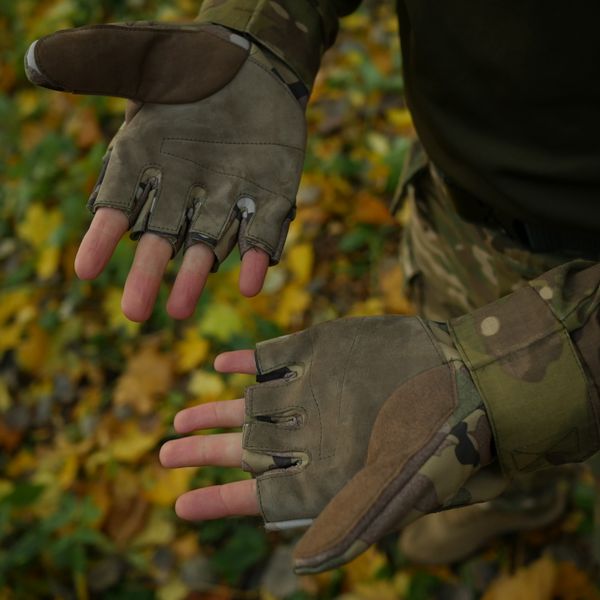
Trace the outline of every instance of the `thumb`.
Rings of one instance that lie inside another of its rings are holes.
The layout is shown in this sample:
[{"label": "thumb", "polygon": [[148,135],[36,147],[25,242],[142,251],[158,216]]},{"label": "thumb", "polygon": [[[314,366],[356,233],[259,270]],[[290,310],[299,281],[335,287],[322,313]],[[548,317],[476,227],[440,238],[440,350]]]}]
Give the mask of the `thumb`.
[{"label": "thumb", "polygon": [[[221,27],[200,24],[185,26],[139,23],[135,24],[97,25],[59,31],[35,41],[29,48],[25,57],[25,72],[32,83],[55,90],[83,94],[118,96],[144,102],[169,103],[181,103],[197,101],[218,91],[233,78],[247,58],[249,47],[247,40]],[[201,69],[202,61],[208,65]]]},{"label": "thumb", "polygon": [[[297,573],[313,573],[337,567],[351,560],[389,532],[404,526],[423,514],[439,507],[444,498],[439,496],[434,484],[439,470],[447,470],[446,460],[439,460],[437,456],[450,431],[447,421],[453,411],[455,403],[450,370],[446,364],[420,374],[401,385],[384,403],[372,429],[365,466],[335,495],[297,545],[294,556],[294,566]],[[461,471],[459,485],[465,476]]]}]

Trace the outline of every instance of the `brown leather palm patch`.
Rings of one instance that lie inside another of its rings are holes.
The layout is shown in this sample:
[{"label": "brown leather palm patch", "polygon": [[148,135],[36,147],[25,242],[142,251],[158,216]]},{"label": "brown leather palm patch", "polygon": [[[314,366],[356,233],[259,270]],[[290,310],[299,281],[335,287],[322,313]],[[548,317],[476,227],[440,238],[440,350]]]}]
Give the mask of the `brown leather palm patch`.
[{"label": "brown leather palm patch", "polygon": [[211,26],[178,27],[139,25],[99,25],[57,32],[41,39],[35,45],[34,54],[37,67],[47,82],[47,87],[82,94],[97,94],[122,97],[150,103],[185,103],[197,101],[218,91],[232,79],[246,60],[250,49],[226,39],[227,33],[217,33],[216,28]]},{"label": "brown leather palm patch", "polygon": [[[420,374],[399,387],[388,399],[381,409],[371,435],[366,465],[329,504],[302,539],[295,551],[296,567],[300,570],[310,570],[311,565],[322,565],[344,554],[357,540],[372,544],[371,530],[388,530],[394,522],[399,522],[413,504],[396,502],[398,496],[409,490],[411,479],[422,465],[433,453],[445,436],[440,430],[450,417],[456,405],[456,393],[450,365],[442,365]],[[343,513],[344,519],[335,518]]]}]

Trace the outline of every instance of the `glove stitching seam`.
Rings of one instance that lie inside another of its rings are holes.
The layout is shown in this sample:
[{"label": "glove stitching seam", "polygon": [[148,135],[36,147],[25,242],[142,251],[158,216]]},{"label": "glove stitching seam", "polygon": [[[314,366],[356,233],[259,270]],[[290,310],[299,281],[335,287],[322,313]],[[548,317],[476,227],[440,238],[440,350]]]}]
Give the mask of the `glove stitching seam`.
[{"label": "glove stitching seam", "polygon": [[[230,208],[226,218],[217,232],[214,246],[210,246],[207,242],[209,240],[200,241],[202,240],[194,241],[192,236],[195,234],[197,235],[210,237],[212,239],[214,236],[204,229],[194,229],[191,220],[185,236],[187,241],[193,241],[192,245],[196,243],[203,243],[208,246],[214,251],[222,240],[224,232],[228,229],[236,218],[235,213],[237,208],[235,203],[230,206]],[[196,183],[191,186],[190,189],[196,186],[206,190],[206,186],[202,183]],[[203,203],[198,209],[198,213],[202,213],[202,208],[206,205]],[[196,221],[201,215],[193,215]]]},{"label": "glove stitching seam", "polygon": [[184,157],[163,150],[162,145],[159,153],[192,163],[204,170],[228,177],[230,177],[250,183],[268,194],[276,197],[285,199],[289,203],[291,208],[294,204],[294,201],[284,195],[264,187],[252,180],[245,177],[208,167],[192,159]]},{"label": "glove stitching seam", "polygon": [[320,458],[325,458],[337,455],[337,446],[341,436],[339,435],[341,428],[341,409],[343,392],[348,372],[348,365],[357,339],[361,333],[367,319],[363,317],[359,321],[348,352],[348,359],[345,366],[341,384],[336,392],[337,406],[337,414],[336,429],[338,430],[336,434],[336,443],[333,452],[329,455],[323,456]]},{"label": "glove stitching seam", "polygon": [[[313,551],[313,555],[333,548],[349,538],[358,539],[359,535],[365,531],[366,527],[361,521],[376,502],[380,499],[382,495],[399,476],[399,470],[396,468],[380,488],[379,494],[367,505],[356,519],[355,523],[350,531],[344,531],[334,538],[333,541],[329,540],[326,544]],[[433,441],[435,437],[441,433],[443,427],[452,415],[456,406],[456,396],[454,396],[453,408],[446,413],[443,419],[438,420],[439,426],[436,426],[432,433],[416,452],[404,462],[403,468],[405,468],[415,456],[429,445]],[[407,483],[415,476],[431,456],[435,455],[439,447],[446,441],[447,433],[435,447],[431,455],[415,468],[413,473],[406,482]],[[446,364],[446,369],[450,372],[450,367]],[[440,368],[438,366],[428,370]],[[354,535],[357,530],[361,532]],[[372,519],[369,524],[374,523]],[[452,372],[449,377],[452,379]]]},{"label": "glove stitching seam", "polygon": [[[41,43],[38,43],[34,51],[37,65],[43,76],[53,85],[71,93],[90,95],[105,95],[106,90],[94,89],[66,88],[64,84],[58,82],[47,76],[47,70],[42,64],[44,59],[40,62],[38,54],[38,49]],[[200,33],[213,37],[214,39],[226,44],[236,45],[210,32],[204,30],[200,31],[192,31],[174,28],[166,29],[153,29],[152,31],[162,35],[171,35],[175,32],[179,33],[196,34]],[[85,30],[96,30],[100,29],[109,30],[118,30],[140,32],[148,32],[149,28],[116,26],[104,25],[95,25],[93,26],[78,28],[78,31]],[[211,96],[225,88],[234,80],[241,69],[241,66],[232,79],[218,90],[214,92]],[[60,31],[52,34],[39,41],[41,42],[64,33],[64,31]],[[134,100],[139,99],[135,96],[115,96]],[[249,60],[249,50],[246,50],[246,61]],[[200,101],[206,97],[195,100]]]},{"label": "glove stitching seam", "polygon": [[[437,435],[441,433],[442,429],[454,412],[458,403],[457,398],[454,375],[449,364],[445,363],[422,372],[423,374],[443,366],[450,379],[454,384],[452,388],[453,392],[452,407],[445,413],[443,418],[438,419],[432,432],[416,452],[404,462],[404,464],[400,471],[407,466],[414,457],[431,443]],[[359,537],[352,535],[359,527],[361,521],[369,510],[389,487],[392,482],[398,477],[399,469],[395,469],[390,476],[380,488],[380,491],[373,501],[369,503],[356,520],[354,527],[348,532],[343,532],[336,537],[333,542],[329,541],[325,547],[314,551],[314,554],[321,552],[341,543],[347,537]],[[437,444],[432,454],[433,456],[437,450],[446,440],[448,433],[445,433],[439,444]],[[429,458],[429,457],[416,468],[408,481],[414,477]],[[364,525],[361,530],[364,531]]]},{"label": "glove stitching seam", "polygon": [[310,362],[308,366],[308,386],[317,410],[319,425],[319,459],[323,458],[322,454],[323,450],[323,422],[319,403],[315,394],[312,379],[312,366],[314,351],[314,331],[312,328],[308,330],[309,332],[309,338],[311,345],[309,356],[310,356]]},{"label": "glove stitching seam", "polygon": [[[281,80],[269,69],[268,69],[254,58],[251,53],[247,56],[247,61],[252,63],[261,69],[271,77],[277,84],[280,88],[284,89],[284,91],[293,101],[294,106],[296,107],[295,110],[300,111],[301,116],[304,121],[305,117],[305,113],[297,99],[286,84]],[[260,48],[259,46],[255,44],[256,47]]]},{"label": "glove stitching seam", "polygon": [[276,146],[286,148],[304,153],[304,149],[303,148],[281,143],[277,142],[247,141],[228,141],[212,140],[196,138],[188,138],[168,137],[163,139],[163,143],[166,141],[182,141],[197,142],[209,144],[247,145],[257,145]]}]

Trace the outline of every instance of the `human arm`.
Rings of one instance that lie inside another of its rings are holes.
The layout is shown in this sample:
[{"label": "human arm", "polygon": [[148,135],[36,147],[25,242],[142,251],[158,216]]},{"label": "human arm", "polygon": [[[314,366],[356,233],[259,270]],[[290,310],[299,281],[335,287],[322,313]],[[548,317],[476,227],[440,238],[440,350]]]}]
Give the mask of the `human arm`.
[{"label": "human arm", "polygon": [[[423,513],[470,503],[476,498],[478,476],[498,462],[507,477],[548,466],[580,461],[598,450],[598,384],[600,380],[600,265],[576,260],[548,272],[511,295],[444,325],[408,318],[392,316],[338,321],[259,345],[256,361],[261,379],[276,378],[251,387],[243,400],[188,409],[176,417],[176,429],[184,434],[205,427],[240,425],[244,419],[244,438],[190,438],[169,442],[160,453],[166,467],[197,463],[193,449],[201,446],[204,461],[227,456],[230,466],[244,461],[257,478],[226,487],[189,491],[176,503],[179,516],[198,520],[233,514],[241,503],[246,515],[261,511],[269,527],[289,521],[313,523],[296,549],[296,567],[301,573],[327,569],[349,560],[388,531],[403,527]],[[250,372],[255,368],[253,354],[236,352],[220,356],[215,364],[219,370]],[[354,430],[353,445],[332,456],[330,445],[348,438]],[[299,428],[286,427],[282,417],[290,414],[303,414]],[[299,375],[289,377],[281,365],[304,365]],[[392,377],[399,385],[387,396],[381,382]],[[356,353],[348,351],[354,339],[362,340]],[[343,386],[338,413],[337,394],[330,392]],[[359,461],[348,456],[355,450],[363,455]],[[416,356],[421,368],[408,364]],[[234,410],[233,420],[222,417]],[[294,459],[287,466],[282,457]],[[315,412],[315,398],[321,410]]]},{"label": "human arm", "polygon": [[[89,280],[101,274],[120,238],[129,227],[140,242],[123,294],[122,309],[132,320],[144,320],[150,315],[167,262],[182,246],[184,258],[166,307],[174,318],[184,318],[192,314],[209,272],[215,269],[238,241],[242,258],[239,288],[247,297],[259,293],[268,265],[277,263],[292,215],[304,147],[304,120],[302,114],[322,51],[334,40],[338,13],[332,2],[293,2],[289,4],[297,37],[280,34],[286,27],[286,2],[277,3],[279,22],[272,21],[273,2],[251,2],[239,0],[224,3],[206,2],[195,24],[182,27],[160,24],[103,25],[59,32],[37,41],[26,55],[26,70],[32,82],[45,87],[79,93],[115,95],[129,98],[124,125],[110,145],[102,172],[89,204],[94,217],[77,255],[75,266],[79,277]],[[251,88],[262,90],[259,100],[255,89],[238,91],[238,104],[247,103],[246,111],[213,100],[223,96],[223,88],[244,86],[239,80],[250,62],[263,64],[264,72],[253,75]],[[252,24],[263,23],[259,31],[252,27],[228,38],[238,22],[231,16],[252,5]],[[175,138],[199,138],[212,143],[192,150],[192,139],[188,140],[184,157],[176,156],[162,142],[173,147]],[[141,203],[137,201],[146,191],[139,189],[154,178],[141,174],[142,166],[159,166],[159,182]],[[198,181],[207,194],[204,208],[196,211],[194,224],[188,217],[191,208],[204,201],[187,190]],[[235,205],[240,196],[251,197],[259,209],[250,215]],[[181,107],[191,103],[200,104],[185,117],[192,126],[170,127],[182,120]],[[280,131],[263,127],[264,119],[279,115],[287,125],[273,123]],[[310,53],[294,53],[287,46],[298,45],[301,38],[304,50],[316,46]],[[294,69],[277,55],[294,56]],[[311,70],[301,66],[311,54]],[[160,120],[166,133],[155,134]],[[308,78],[301,84],[296,69]],[[278,36],[278,46],[269,40]],[[239,189],[242,180],[248,189]],[[154,210],[142,208],[150,203]]]}]

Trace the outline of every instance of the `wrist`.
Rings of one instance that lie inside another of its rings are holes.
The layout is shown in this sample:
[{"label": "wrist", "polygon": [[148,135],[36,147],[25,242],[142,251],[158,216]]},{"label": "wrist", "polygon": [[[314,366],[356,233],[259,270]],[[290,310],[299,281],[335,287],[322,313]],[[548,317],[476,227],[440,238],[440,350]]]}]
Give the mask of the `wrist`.
[{"label": "wrist", "polygon": [[493,432],[499,460],[505,474],[511,476],[565,463],[582,461],[598,447],[598,432],[590,401],[589,383],[569,333],[534,287],[527,286],[497,301],[449,323],[453,341],[483,398]]},{"label": "wrist", "polygon": [[274,56],[291,70],[310,93],[324,50],[329,44],[329,38],[335,38],[336,31],[324,31],[324,22],[318,9],[309,2],[300,2],[296,0],[279,0],[275,2],[260,0],[237,0],[233,3],[223,3],[207,0],[203,3],[196,21],[198,22],[219,24],[247,37]]}]

